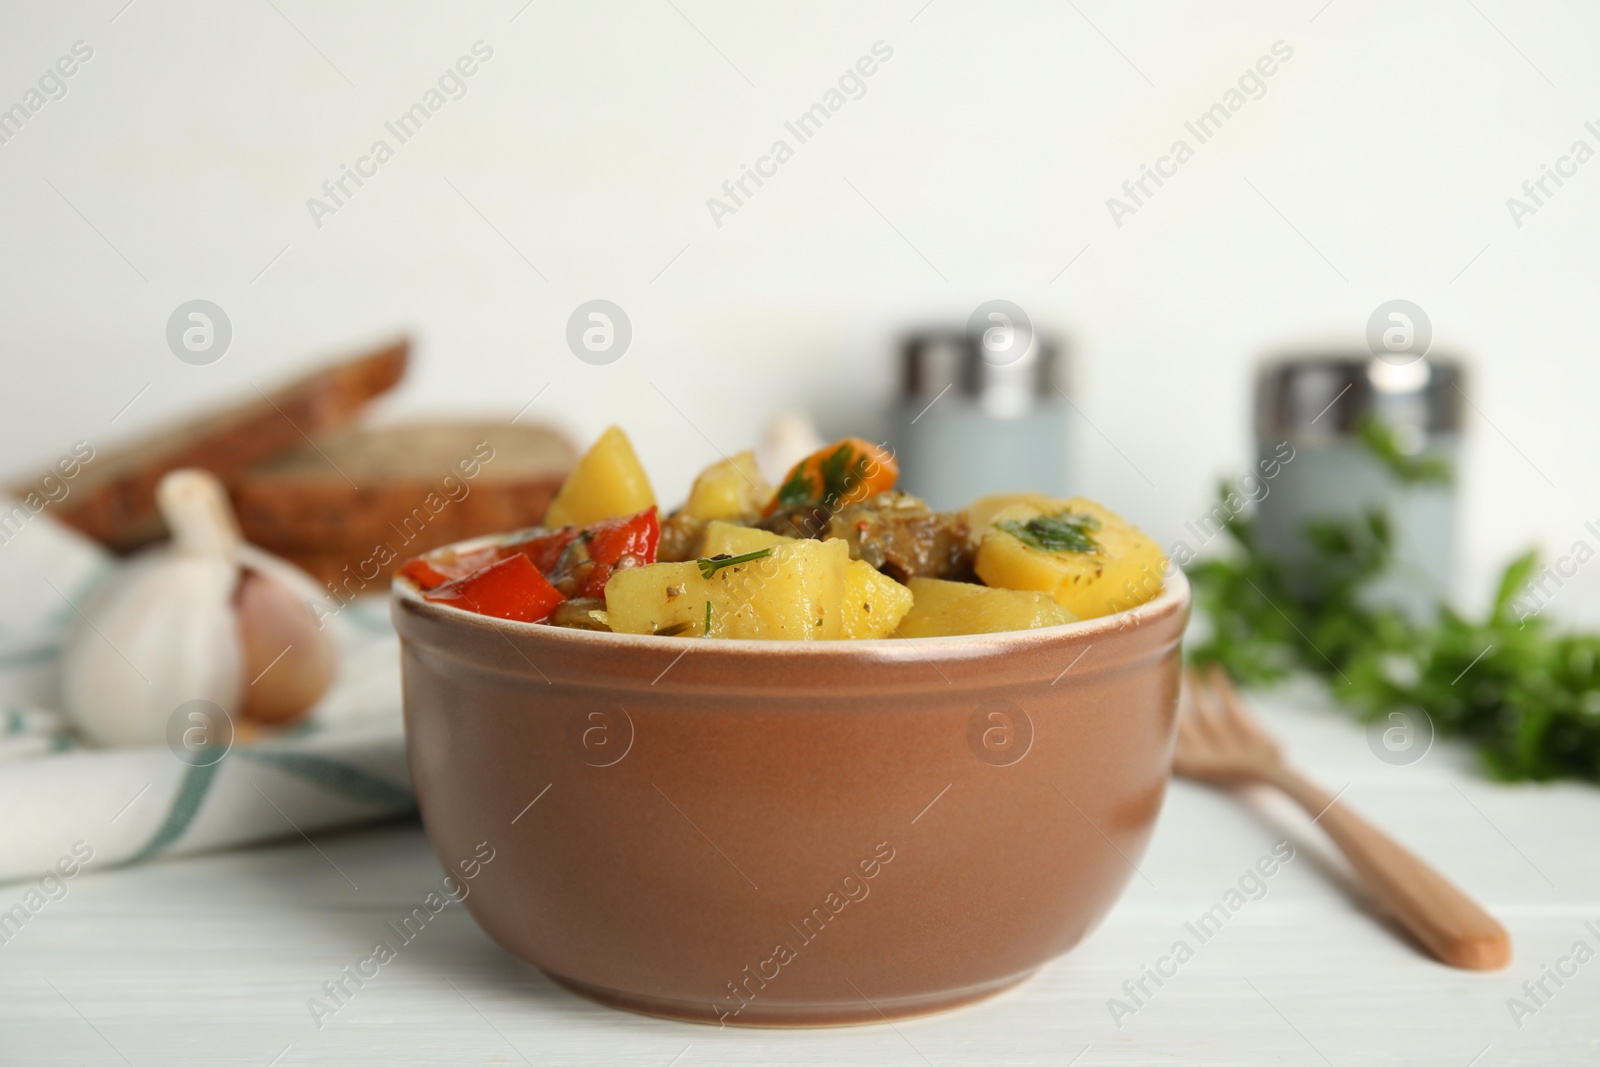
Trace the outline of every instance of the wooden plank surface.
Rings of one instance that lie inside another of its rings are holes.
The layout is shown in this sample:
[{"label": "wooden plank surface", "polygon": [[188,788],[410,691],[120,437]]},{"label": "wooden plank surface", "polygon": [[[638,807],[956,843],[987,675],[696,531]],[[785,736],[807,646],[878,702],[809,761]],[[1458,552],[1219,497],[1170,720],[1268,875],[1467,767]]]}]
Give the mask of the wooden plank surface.
[{"label": "wooden plank surface", "polygon": [[[1501,917],[1516,941],[1511,968],[1491,976],[1448,970],[1424,958],[1370,916],[1346,893],[1307,819],[1279,803],[1244,804],[1184,782],[1174,785],[1141,872],[1103,928],[1010,995],[956,1013],[895,1024],[809,1031],[720,1030],[629,1015],[574,997],[488,941],[459,906],[451,905],[319,1029],[306,1005],[326,980],[369,954],[388,922],[408,913],[443,875],[419,826],[403,824],[232,853],[79,876],[0,950],[0,1065],[479,1064],[800,1064],[883,1065],[1310,1064],[1498,1065],[1596,1062],[1600,1049],[1600,958],[1587,962],[1518,1026],[1506,1002],[1581,939],[1600,950],[1600,873],[1600,791],[1578,785],[1502,786],[1483,781],[1465,750],[1442,744],[1415,766],[1391,767],[1371,755],[1362,729],[1320,706],[1312,694],[1288,692],[1254,702],[1295,760],[1422,854]],[[1287,835],[1300,854],[1119,1027],[1106,1006],[1278,840]],[[28,887],[0,886],[0,907],[9,907]]]}]

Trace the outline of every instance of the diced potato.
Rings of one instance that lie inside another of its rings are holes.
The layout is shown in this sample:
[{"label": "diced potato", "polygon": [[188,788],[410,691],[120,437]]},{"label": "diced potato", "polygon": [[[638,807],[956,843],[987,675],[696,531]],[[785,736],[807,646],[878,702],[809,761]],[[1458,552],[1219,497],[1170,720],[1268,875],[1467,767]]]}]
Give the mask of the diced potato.
[{"label": "diced potato", "polygon": [[656,500],[646,474],[625,434],[617,426],[608,428],[580,459],[552,501],[543,523],[547,527],[590,524],[611,517],[634,514],[655,504]]},{"label": "diced potato", "polygon": [[1049,593],[995,588],[969,583],[919,577],[910,580],[908,591],[915,600],[909,612],[901,621],[898,630],[902,637],[924,637],[1001,632],[1051,626],[1076,621],[1073,613],[1059,605]]},{"label": "diced potato", "polygon": [[872,639],[888,637],[913,607],[913,594],[910,590],[863,560],[852,560],[847,571],[843,604],[844,616],[841,637],[848,639]]},{"label": "diced potato", "polygon": [[999,512],[1023,503],[1047,513],[1053,508],[1059,510],[1056,500],[1044,494],[1033,492],[991,494],[980,498],[964,509],[973,545],[980,544],[983,535],[993,523]]},{"label": "diced potato", "polygon": [[[615,572],[606,586],[607,619],[615,632],[780,640],[838,639],[843,635],[843,601],[850,558],[845,542],[803,540],[771,546],[769,557],[721,568],[709,578],[704,577],[697,562],[654,564]],[[707,630],[707,604],[711,607]]]},{"label": "diced potato", "polygon": [[697,476],[682,511],[689,517],[705,521],[760,514],[774,495],[774,489],[762,478],[753,452],[745,451],[709,466]]},{"label": "diced potato", "polygon": [[[846,639],[874,639],[888,636],[912,606],[912,596],[909,590],[864,561],[852,559],[846,572],[843,600],[843,622],[840,636]],[[720,554],[739,555],[773,546],[797,543],[797,539],[789,538],[761,529],[714,521],[707,525],[703,553],[708,557]]]},{"label": "diced potato", "polygon": [[[1022,501],[993,513],[982,537],[975,565],[978,576],[989,586],[1015,590],[1035,590],[1051,594],[1056,602],[1081,618],[1092,618],[1131,608],[1152,598],[1162,590],[1166,558],[1155,541],[1101,505],[1082,498],[1048,502],[1046,508]],[[1000,528],[1000,524],[1013,520],[1020,523],[1065,512],[1088,516],[1099,524],[1088,531],[1096,546],[1091,551],[1043,550]]]},{"label": "diced potato", "polygon": [[794,543],[796,539],[782,536],[759,528],[743,526],[718,520],[707,523],[702,550],[703,556],[710,557],[722,554],[738,555],[777,545]]}]

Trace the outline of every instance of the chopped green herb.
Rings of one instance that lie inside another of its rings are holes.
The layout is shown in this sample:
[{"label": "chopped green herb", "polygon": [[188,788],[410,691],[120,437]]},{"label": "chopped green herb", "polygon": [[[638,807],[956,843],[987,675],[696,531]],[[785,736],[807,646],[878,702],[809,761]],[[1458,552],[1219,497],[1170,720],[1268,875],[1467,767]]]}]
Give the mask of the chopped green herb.
[{"label": "chopped green herb", "polygon": [[653,632],[655,636],[676,636],[685,632],[691,627],[691,623],[687,622],[681,622],[657,629]]},{"label": "chopped green herb", "polygon": [[1094,516],[1064,511],[1052,516],[1038,516],[1025,522],[1018,520],[1004,520],[996,524],[998,528],[1022,541],[1031,547],[1049,552],[1091,553],[1099,550],[1099,544],[1088,532],[1099,528],[1100,523]]},{"label": "chopped green herb", "polygon": [[866,456],[855,452],[852,446],[845,443],[818,464],[823,481],[823,493],[820,501],[824,506],[837,507],[851,491],[866,481],[868,460]]},{"label": "chopped green herb", "polygon": [[1391,608],[1376,606],[1369,594],[1391,565],[1393,536],[1387,515],[1375,511],[1356,521],[1315,523],[1306,530],[1310,558],[1292,569],[1257,547],[1250,519],[1237,515],[1225,525],[1237,551],[1186,567],[1198,609],[1210,622],[1208,639],[1188,652],[1195,663],[1218,663],[1242,683],[1270,683],[1300,671],[1324,679],[1332,696],[1363,721],[1381,720],[1392,712],[1421,708],[1440,734],[1456,734],[1475,742],[1490,773],[1505,780],[1577,778],[1600,783],[1600,634],[1552,634],[1541,617],[1516,603],[1537,565],[1532,551],[1512,561],[1503,571],[1492,606],[1481,620],[1469,619],[1442,605],[1434,619],[1420,623]]},{"label": "chopped green herb", "polygon": [[712,614],[712,604],[710,600],[706,600],[705,623],[705,627],[704,636],[709,637],[711,632]]},{"label": "chopped green herb", "polygon": [[777,494],[779,509],[785,511],[797,510],[818,499],[805,463],[799,463],[790,476],[779,488]]},{"label": "chopped green herb", "polygon": [[734,556],[723,554],[717,556],[697,559],[696,562],[703,578],[709,579],[722,569],[728,567],[767,557],[771,554],[772,548],[769,547]]}]

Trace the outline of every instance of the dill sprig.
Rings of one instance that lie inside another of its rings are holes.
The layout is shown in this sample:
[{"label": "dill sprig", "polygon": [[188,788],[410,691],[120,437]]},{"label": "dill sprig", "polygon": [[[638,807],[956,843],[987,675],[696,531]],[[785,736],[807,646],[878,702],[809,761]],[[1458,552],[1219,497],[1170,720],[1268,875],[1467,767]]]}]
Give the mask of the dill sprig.
[{"label": "dill sprig", "polygon": [[703,557],[695,560],[703,578],[710,579],[721,569],[767,557],[771,554],[773,548],[769,547],[733,556],[722,554],[712,557]]}]

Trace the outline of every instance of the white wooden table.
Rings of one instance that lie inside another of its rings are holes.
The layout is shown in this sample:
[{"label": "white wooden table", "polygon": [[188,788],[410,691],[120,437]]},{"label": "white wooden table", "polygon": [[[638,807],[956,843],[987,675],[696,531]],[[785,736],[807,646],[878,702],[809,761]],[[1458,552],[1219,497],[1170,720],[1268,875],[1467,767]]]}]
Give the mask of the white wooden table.
[{"label": "white wooden table", "polygon": [[[1442,1064],[1570,1064],[1600,1060],[1600,958],[1583,964],[1517,1025],[1507,1002],[1581,940],[1600,950],[1600,790],[1574,785],[1505,787],[1482,780],[1464,749],[1443,743],[1413,766],[1389,766],[1371,754],[1363,730],[1324,708],[1309,690],[1254,701],[1297,761],[1396,835],[1412,844],[1500,917],[1514,935],[1517,956],[1508,971],[1489,976],[1450,971],[1423,958],[1354,901],[1308,819],[1269,802],[1250,805],[1186,783],[1175,784],[1139,876],[1101,930],[1010,995],[955,1013],[898,1024],[802,1031],[755,1031],[671,1023],[603,1008],[568,993],[488,941],[459,906],[451,905],[319,1030],[306,1004],[323,982],[370,953],[385,924],[408,913],[443,874],[417,824],[318,837],[322,854],[305,841],[85,876],[0,950],[0,1063],[33,1065],[504,1064],[911,1064]],[[1159,989],[1117,1027],[1107,1004],[1182,937],[1197,945],[1186,929],[1284,836],[1300,853]],[[0,907],[9,907],[25,886],[0,888]]]}]

